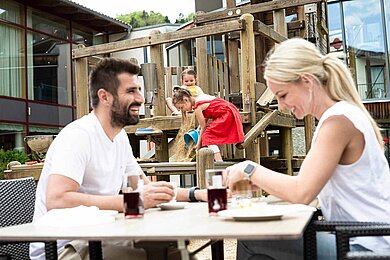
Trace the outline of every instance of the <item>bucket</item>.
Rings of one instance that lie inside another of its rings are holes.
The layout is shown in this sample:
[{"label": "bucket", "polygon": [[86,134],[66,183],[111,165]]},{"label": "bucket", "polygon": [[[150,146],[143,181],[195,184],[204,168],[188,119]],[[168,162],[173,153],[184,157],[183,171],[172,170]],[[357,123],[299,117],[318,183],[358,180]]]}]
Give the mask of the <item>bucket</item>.
[{"label": "bucket", "polygon": [[186,144],[187,148],[190,144],[191,139],[194,143],[195,144],[197,144],[198,140],[198,138],[200,131],[199,129],[192,129],[190,130],[184,134],[184,140]]}]

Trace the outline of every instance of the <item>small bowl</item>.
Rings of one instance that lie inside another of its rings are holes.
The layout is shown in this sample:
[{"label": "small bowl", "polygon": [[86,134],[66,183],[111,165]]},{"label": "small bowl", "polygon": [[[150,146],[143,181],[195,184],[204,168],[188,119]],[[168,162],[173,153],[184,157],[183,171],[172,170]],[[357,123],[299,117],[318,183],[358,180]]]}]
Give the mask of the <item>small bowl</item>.
[{"label": "small bowl", "polygon": [[24,139],[24,140],[28,145],[32,151],[42,153],[46,153],[50,145],[55,137],[55,135],[34,135],[32,136],[26,136]]}]

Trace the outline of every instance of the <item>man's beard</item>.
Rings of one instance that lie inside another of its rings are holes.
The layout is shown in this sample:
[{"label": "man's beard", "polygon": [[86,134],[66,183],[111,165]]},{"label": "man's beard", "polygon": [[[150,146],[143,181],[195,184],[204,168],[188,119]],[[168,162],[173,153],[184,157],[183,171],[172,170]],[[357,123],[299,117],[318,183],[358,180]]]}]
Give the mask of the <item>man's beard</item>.
[{"label": "man's beard", "polygon": [[139,107],[140,103],[134,102],[128,106],[123,106],[122,108],[119,103],[118,98],[114,98],[113,104],[111,110],[111,125],[114,127],[121,127],[121,128],[128,125],[134,125],[138,123],[139,121],[139,116],[133,116],[129,113],[131,105],[138,105]]}]

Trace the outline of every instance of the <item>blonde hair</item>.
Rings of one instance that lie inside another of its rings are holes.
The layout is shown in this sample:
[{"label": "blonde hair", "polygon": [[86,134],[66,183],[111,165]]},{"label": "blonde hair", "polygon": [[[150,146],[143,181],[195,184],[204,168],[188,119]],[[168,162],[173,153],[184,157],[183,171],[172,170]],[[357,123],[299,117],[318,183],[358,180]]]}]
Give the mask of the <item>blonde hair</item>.
[{"label": "blonde hair", "polygon": [[315,45],[301,38],[294,38],[283,42],[271,51],[264,62],[265,69],[264,74],[264,79],[285,83],[298,82],[303,73],[309,73],[316,77],[330,97],[332,99],[336,101],[347,101],[356,105],[367,115],[374,129],[377,139],[383,150],[383,142],[379,127],[369,113],[362,102],[358,93],[355,83],[349,70],[345,64],[340,60],[338,54],[331,53],[322,55]]}]

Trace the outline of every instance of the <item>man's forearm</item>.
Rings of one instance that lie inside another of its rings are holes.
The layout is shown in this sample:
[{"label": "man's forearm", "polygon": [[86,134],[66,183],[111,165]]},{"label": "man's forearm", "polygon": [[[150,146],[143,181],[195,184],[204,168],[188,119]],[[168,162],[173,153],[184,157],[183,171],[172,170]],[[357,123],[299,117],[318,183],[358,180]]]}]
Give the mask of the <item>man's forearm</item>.
[{"label": "man's forearm", "polygon": [[114,210],[123,211],[123,195],[106,195],[108,196],[100,195],[94,195],[77,192],[69,191],[71,192],[66,192],[61,195],[53,196],[48,195],[46,200],[46,204],[47,210],[58,208],[67,208],[76,207],[81,205],[88,206],[95,206],[103,210]]}]

